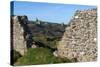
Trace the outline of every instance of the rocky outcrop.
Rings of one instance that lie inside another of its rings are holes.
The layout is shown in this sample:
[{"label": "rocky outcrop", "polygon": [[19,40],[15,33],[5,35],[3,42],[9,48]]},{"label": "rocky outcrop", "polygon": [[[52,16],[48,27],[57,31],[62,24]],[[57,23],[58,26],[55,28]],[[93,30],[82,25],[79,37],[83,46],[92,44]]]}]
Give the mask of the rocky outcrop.
[{"label": "rocky outcrop", "polygon": [[76,11],[76,12],[73,18],[72,20],[71,18],[71,20],[68,27],[66,27],[65,32],[60,42],[59,43],[58,48],[58,52],[57,54],[61,57],[66,57],[70,59],[76,58],[78,62],[79,61],[81,62],[84,61],[96,61],[97,59],[97,9],[90,9],[92,10]]},{"label": "rocky outcrop", "polygon": [[24,55],[28,48],[30,48],[33,44],[33,42],[31,32],[28,27],[27,25],[28,21],[28,20],[27,16],[11,16],[11,50],[16,50],[17,51],[22,55]]}]

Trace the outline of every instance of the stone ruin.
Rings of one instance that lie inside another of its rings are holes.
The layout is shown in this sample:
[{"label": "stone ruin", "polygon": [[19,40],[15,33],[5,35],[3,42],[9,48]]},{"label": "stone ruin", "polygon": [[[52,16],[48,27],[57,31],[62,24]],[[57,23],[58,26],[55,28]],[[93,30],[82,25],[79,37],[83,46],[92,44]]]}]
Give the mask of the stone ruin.
[{"label": "stone ruin", "polygon": [[76,12],[74,16],[69,23],[69,24],[66,28],[63,36],[60,42],[59,43],[58,48],[57,46],[58,51],[57,52],[58,56],[62,57],[66,57],[70,59],[72,59],[76,58],[78,62],[96,61],[97,59],[97,9],[90,9],[92,10],[88,10],[78,11],[80,10],[76,11]]},{"label": "stone ruin", "polygon": [[[19,52],[21,55],[24,55],[26,51],[27,53],[27,49],[31,47],[31,45],[33,49],[33,43],[31,31],[29,29],[27,25],[28,21],[28,20],[27,16],[11,16],[11,50],[15,50]],[[35,47],[36,47],[36,46],[35,45]]]}]

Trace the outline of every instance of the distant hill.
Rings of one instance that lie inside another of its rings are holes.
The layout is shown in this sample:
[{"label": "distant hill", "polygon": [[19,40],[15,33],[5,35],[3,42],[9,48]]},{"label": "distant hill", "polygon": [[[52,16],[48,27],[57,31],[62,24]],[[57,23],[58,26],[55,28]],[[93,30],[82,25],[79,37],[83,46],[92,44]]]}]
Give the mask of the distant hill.
[{"label": "distant hill", "polygon": [[30,29],[33,36],[46,35],[44,36],[53,37],[62,37],[63,34],[65,30],[65,27],[68,25],[66,25],[62,23],[63,24],[49,22],[45,21],[42,21],[37,19],[36,21],[29,21],[28,25]]}]

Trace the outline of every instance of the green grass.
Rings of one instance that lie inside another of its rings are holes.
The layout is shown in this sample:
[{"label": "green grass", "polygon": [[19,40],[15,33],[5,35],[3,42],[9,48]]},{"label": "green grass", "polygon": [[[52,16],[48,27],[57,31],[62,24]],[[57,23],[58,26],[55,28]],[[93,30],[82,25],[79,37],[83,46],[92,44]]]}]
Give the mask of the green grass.
[{"label": "green grass", "polygon": [[58,63],[71,62],[70,60],[66,59],[59,58],[54,56],[53,54],[49,49],[45,48],[36,48],[32,49],[33,48],[29,49],[27,53],[25,55],[19,59],[18,60],[15,64],[16,65],[28,65],[41,64],[51,64]]},{"label": "green grass", "polygon": [[[58,38],[55,37],[55,38],[51,38],[43,35],[40,35],[40,36],[33,36],[33,40],[34,40],[34,42],[37,42],[38,44],[36,45],[41,46],[45,48],[45,47],[50,47],[51,49],[56,49],[58,44]],[[40,43],[40,44],[39,44]]]}]

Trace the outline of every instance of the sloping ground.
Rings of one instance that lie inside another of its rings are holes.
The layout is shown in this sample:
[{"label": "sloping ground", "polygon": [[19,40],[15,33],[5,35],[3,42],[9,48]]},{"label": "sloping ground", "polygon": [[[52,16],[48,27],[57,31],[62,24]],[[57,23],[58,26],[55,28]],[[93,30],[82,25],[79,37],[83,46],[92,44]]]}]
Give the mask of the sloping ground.
[{"label": "sloping ground", "polygon": [[63,24],[50,22],[38,20],[36,21],[29,21],[28,24],[27,24],[32,34],[33,41],[34,41],[36,46],[38,47],[42,47],[52,49],[50,50],[55,51],[56,49],[56,45],[57,47],[58,42],[61,38],[62,37],[65,30],[65,27],[68,25],[66,25],[62,23]]},{"label": "sloping ground", "polygon": [[34,65],[39,64],[48,64],[61,63],[65,63],[72,62],[72,61],[66,58],[63,58],[55,57],[49,49],[45,48],[35,48],[33,49],[29,49],[27,53],[22,57],[18,59],[16,63],[13,65],[29,65],[36,64]]},{"label": "sloping ground", "polygon": [[58,54],[60,57],[64,57],[71,58],[69,59],[75,58],[79,61],[96,61],[97,59],[97,9],[90,9],[92,10],[77,11],[76,12],[73,18],[70,22],[69,26],[67,28],[66,26],[65,32],[60,42],[59,41],[58,50]]}]

